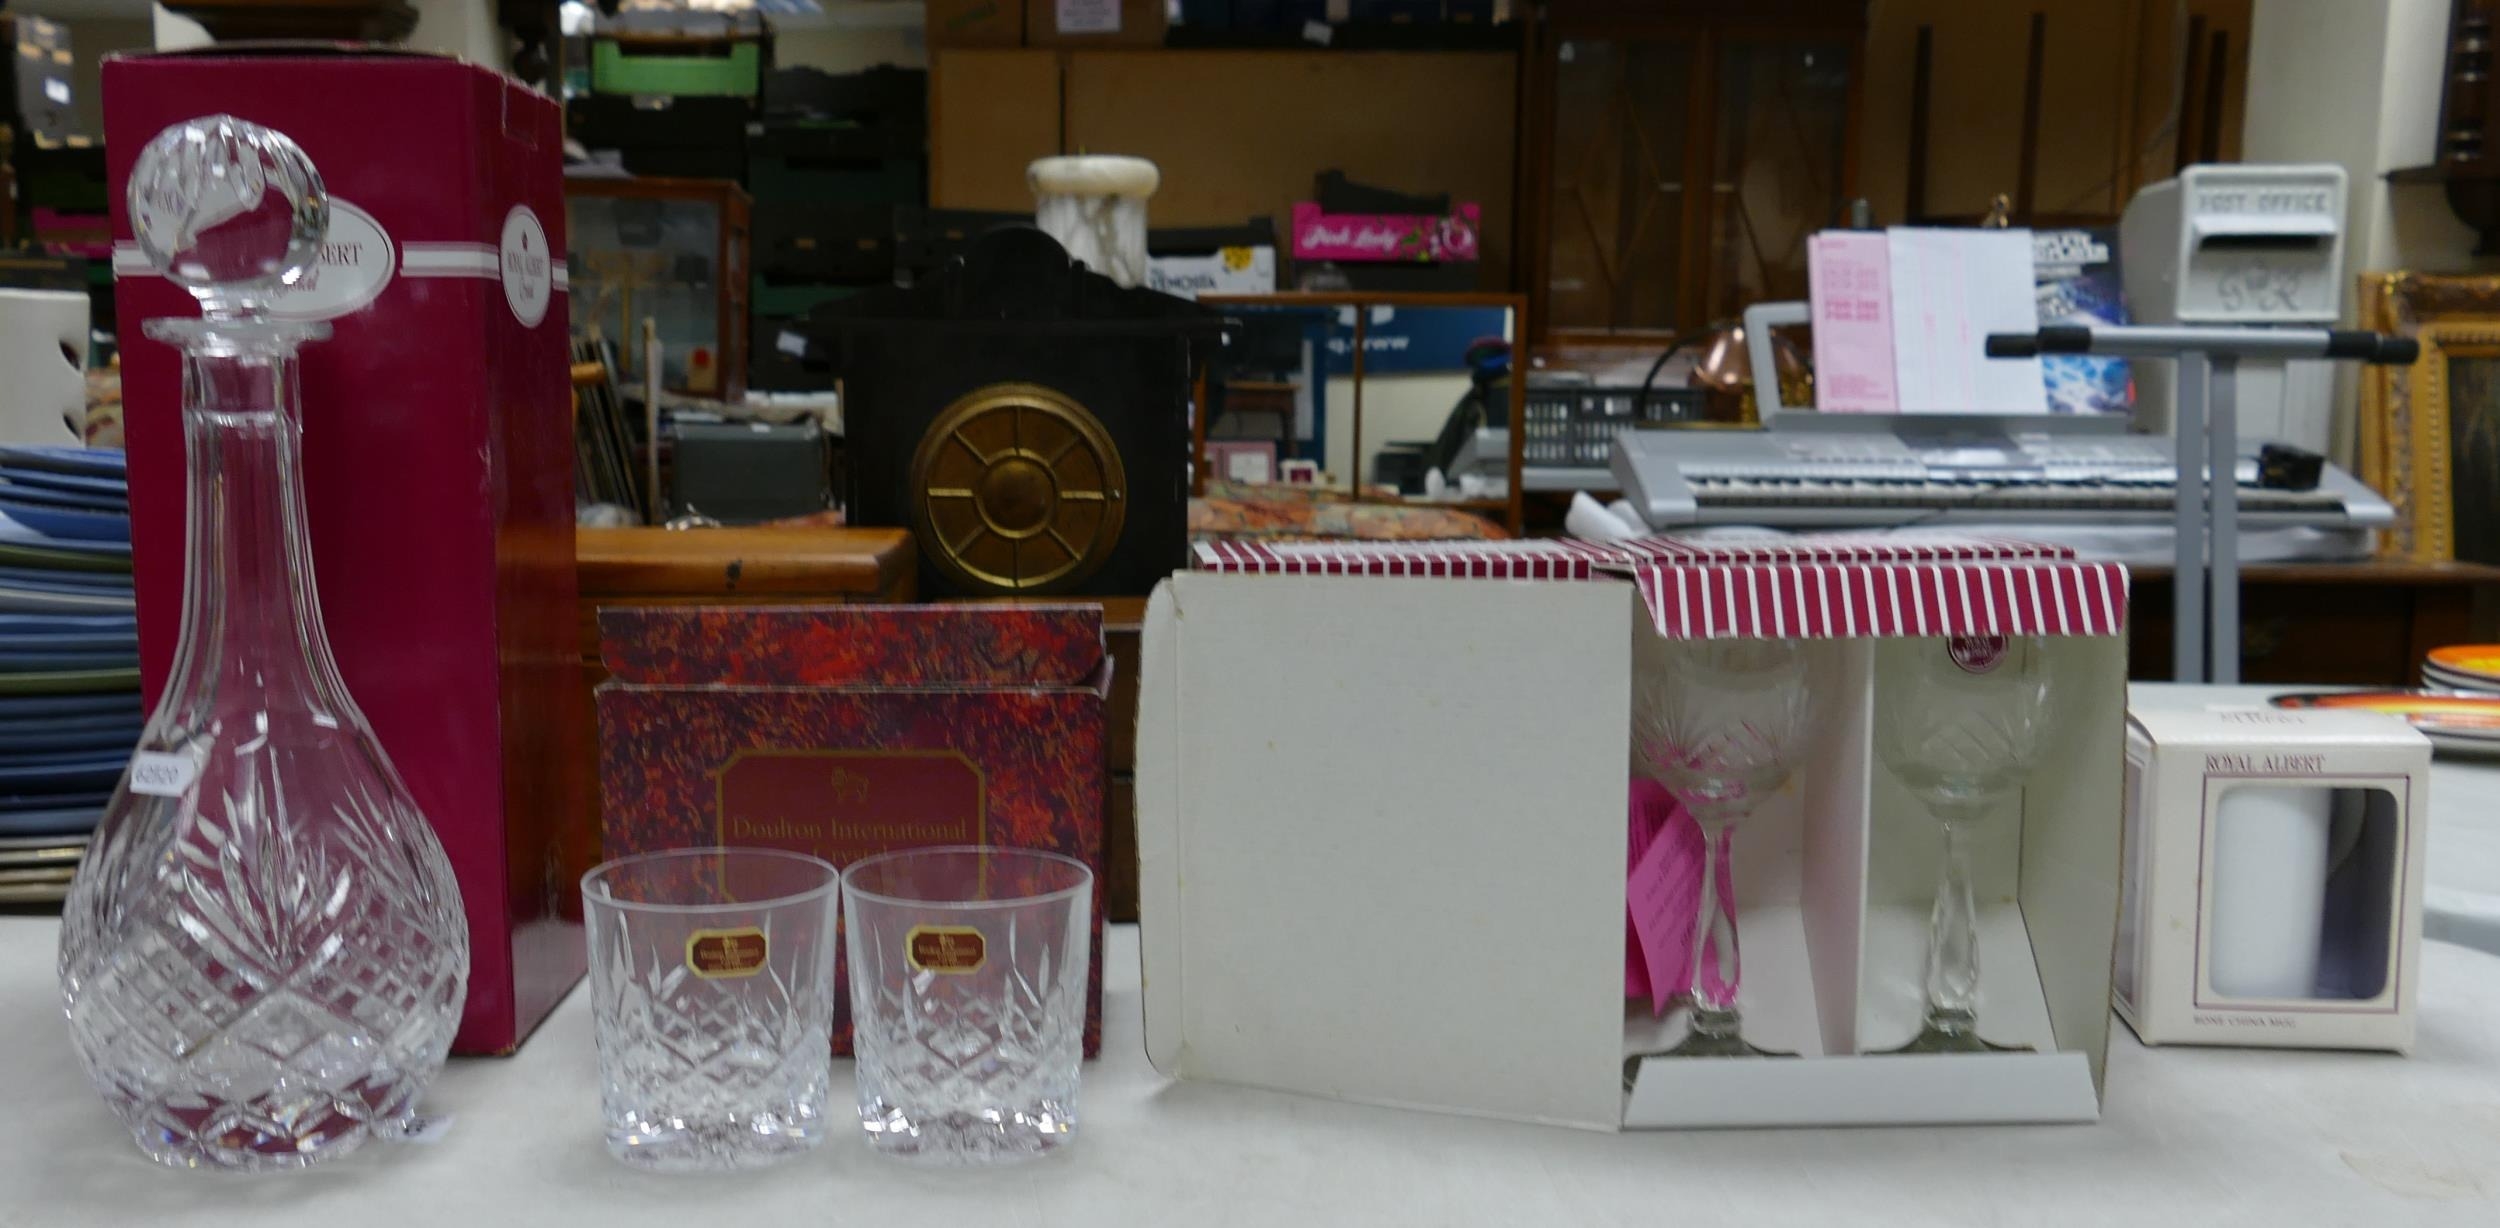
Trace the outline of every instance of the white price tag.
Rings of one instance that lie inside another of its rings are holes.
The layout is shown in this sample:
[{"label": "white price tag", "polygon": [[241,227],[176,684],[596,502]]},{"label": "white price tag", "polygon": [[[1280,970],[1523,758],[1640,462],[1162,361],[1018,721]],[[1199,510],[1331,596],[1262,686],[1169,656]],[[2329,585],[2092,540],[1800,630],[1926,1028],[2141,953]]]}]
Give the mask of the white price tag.
[{"label": "white price tag", "polygon": [[411,1116],[400,1123],[394,1141],[411,1144],[428,1145],[442,1141],[456,1121],[456,1115],[446,1114],[432,1116],[419,1114]]},{"label": "white price tag", "polygon": [[776,336],[776,348],[783,353],[803,359],[806,353],[807,343],[804,335],[788,331],[781,331]]},{"label": "white price tag", "polygon": [[46,78],[43,85],[43,91],[48,99],[58,105],[67,106],[71,101],[71,91],[67,84],[57,79]]},{"label": "white price tag", "polygon": [[162,752],[140,752],[133,757],[130,770],[130,787],[132,792],[149,796],[178,797],[190,786],[196,775],[196,765],[188,755]]},{"label": "white price tag", "polygon": [[1059,32],[1068,34],[1087,33],[1116,34],[1121,28],[1121,0],[1055,0],[1056,22]]},{"label": "white price tag", "polygon": [[1312,20],[1304,23],[1301,30],[1302,36],[1307,42],[1323,46],[1331,45],[1333,41],[1333,27],[1324,22]]}]

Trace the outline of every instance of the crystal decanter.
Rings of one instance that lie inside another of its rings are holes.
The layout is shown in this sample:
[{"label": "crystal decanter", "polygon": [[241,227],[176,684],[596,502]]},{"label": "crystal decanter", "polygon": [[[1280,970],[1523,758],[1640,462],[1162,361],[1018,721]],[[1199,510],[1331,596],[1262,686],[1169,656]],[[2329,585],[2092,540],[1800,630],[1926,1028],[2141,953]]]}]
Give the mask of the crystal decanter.
[{"label": "crystal decanter", "polygon": [[175,662],[129,771],[112,797],[64,910],[59,972],[74,1043],[92,1079],[149,1156],[173,1166],[279,1170],[308,1166],[405,1127],[425,1086],[441,1068],[460,1016],[468,964],[466,921],[447,856],[341,681],[317,605],[302,491],[294,361],[296,345],[326,336],[327,325],[270,319],[272,299],[311,270],[328,226],[328,200],[312,164],[287,136],[222,115],[168,127],[140,154],[127,191],[136,238],[152,264],[199,299],[201,317],[151,320],[146,336],[182,349],[188,504],[184,607]]}]

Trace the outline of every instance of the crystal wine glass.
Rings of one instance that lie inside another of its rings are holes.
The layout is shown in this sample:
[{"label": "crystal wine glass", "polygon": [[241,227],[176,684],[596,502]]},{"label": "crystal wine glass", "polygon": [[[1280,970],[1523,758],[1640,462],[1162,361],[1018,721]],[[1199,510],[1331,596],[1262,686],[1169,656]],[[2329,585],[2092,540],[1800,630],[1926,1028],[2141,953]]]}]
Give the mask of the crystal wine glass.
[{"label": "crystal wine glass", "polygon": [[2038,637],[1960,636],[1906,644],[1880,655],[1876,690],[1882,707],[1875,722],[1877,753],[1891,772],[1936,816],[1944,831],[1944,853],[1931,919],[1925,978],[1926,1007],[1922,1030],[1900,1053],[1954,1053],[2023,1050],[2023,1046],[1997,1046],[1981,1039],[1977,1025],[1979,972],[1975,905],[1966,849],[1969,830],[2025,781],[2039,755],[2052,719],[2053,686]]},{"label": "crystal wine glass", "polygon": [[1720,876],[1732,827],[1787,780],[1806,737],[1811,699],[1805,646],[1796,640],[1747,639],[1674,642],[1662,667],[1649,675],[1636,692],[1636,751],[1642,763],[1693,815],[1703,836],[1703,860],[1689,989],[1690,1031],[1666,1056],[1710,1057],[1770,1055],[1742,1039],[1738,992],[1740,963],[1734,901],[1720,899]]}]

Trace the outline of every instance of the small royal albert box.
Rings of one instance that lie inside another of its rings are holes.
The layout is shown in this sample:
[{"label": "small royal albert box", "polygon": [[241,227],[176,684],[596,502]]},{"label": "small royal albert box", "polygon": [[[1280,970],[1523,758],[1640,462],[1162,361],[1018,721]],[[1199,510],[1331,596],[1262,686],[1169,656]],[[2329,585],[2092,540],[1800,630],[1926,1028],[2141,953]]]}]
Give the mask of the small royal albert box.
[{"label": "small royal albert box", "polygon": [[[603,660],[612,677],[597,689],[606,852],[610,856],[707,846],[766,847],[812,854],[840,866],[880,852],[925,846],[988,845],[1045,850],[1076,857],[1095,869],[1094,948],[1084,1052],[1099,1052],[1103,921],[1101,864],[1108,778],[1105,702],[1110,668],[1098,605],[850,605],[815,607],[613,607],[600,613]],[[837,1003],[835,1053],[851,1052],[847,1000]]]},{"label": "small royal albert box", "polygon": [[[1149,1057],[1163,1074],[1380,1104],[1602,1129],[2090,1121],[2099,1115],[2119,885],[2128,577],[2119,565],[2079,562],[2061,548],[2002,539],[1900,534],[1730,541],[1210,544],[1151,597],[1142,642],[1137,798],[1144,1012]],[[1733,828],[1732,891],[1743,952],[1740,994],[1746,1042],[1785,1057],[1666,1056],[1691,1014],[1626,1003],[1628,806],[1637,718],[1697,640],[1796,640],[1811,712],[1788,777]],[[1878,729],[1915,702],[1884,687],[1940,660],[1973,675],[2011,666],[2054,678],[2057,722],[2024,775],[1968,837],[1979,1030],[1994,1051],[1904,1054],[1922,1032],[1927,930],[1946,841],[1938,819],[1878,757]]]},{"label": "small royal albert box", "polygon": [[2115,1007],[2145,1043],[2406,1050],[2413,1044],[2422,934],[2430,744],[2398,718],[2376,713],[2200,704],[2157,687],[2136,688],[2127,745],[2127,865],[2114,986]]}]

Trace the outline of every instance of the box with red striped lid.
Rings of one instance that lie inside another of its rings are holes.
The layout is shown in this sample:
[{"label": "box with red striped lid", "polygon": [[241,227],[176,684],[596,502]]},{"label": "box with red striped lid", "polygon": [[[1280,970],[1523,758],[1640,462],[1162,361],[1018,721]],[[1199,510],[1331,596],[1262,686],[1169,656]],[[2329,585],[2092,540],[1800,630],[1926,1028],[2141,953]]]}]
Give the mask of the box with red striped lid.
[{"label": "box with red striped lid", "polygon": [[1500,579],[1587,579],[1600,571],[1626,572],[1642,564],[1971,561],[2010,561],[2073,558],[2072,548],[1992,535],[1899,532],[1811,534],[1756,538],[1655,536],[1607,543],[1564,538],[1487,541],[1203,541],[1194,546],[1192,562],[1196,570],[1232,573]]},{"label": "box with red striped lid", "polygon": [[2127,571],[2120,564],[2046,560],[1931,562],[1793,562],[1676,564],[1644,561],[1631,571],[1658,634],[1671,639],[1999,636],[2110,636],[2122,629],[2129,589]]},{"label": "box with red striped lid", "polygon": [[[1138,800],[1149,1053],[1166,1073],[1363,1101],[1606,1128],[2092,1120],[2099,1111],[2118,878],[2128,583],[2125,569],[2006,539],[1903,535],[1901,539],[1383,544],[1210,544],[1150,602],[1142,660]],[[1735,828],[1733,867],[1746,1039],[1793,1060],[1644,1057],[1682,1037],[1685,1011],[1624,1007],[1626,781],[1642,684],[1702,641],[1801,640],[1816,714],[1790,779]],[[1983,1034],[2008,1053],[1896,1056],[1921,1025],[1927,920],[1943,845],[1938,823],[1876,755],[1878,725],[1909,715],[1903,677],[1938,653],[1981,672],[2007,661],[2054,679],[2055,723],[2024,785],[1969,838]]]},{"label": "box with red striped lid", "polygon": [[1569,539],[1529,539],[1512,541],[1326,542],[1203,541],[1193,548],[1192,565],[1196,570],[1240,574],[1289,575],[1358,575],[1394,577],[1561,580],[1591,579],[1600,564],[1624,562],[1624,556],[1600,545]]}]

